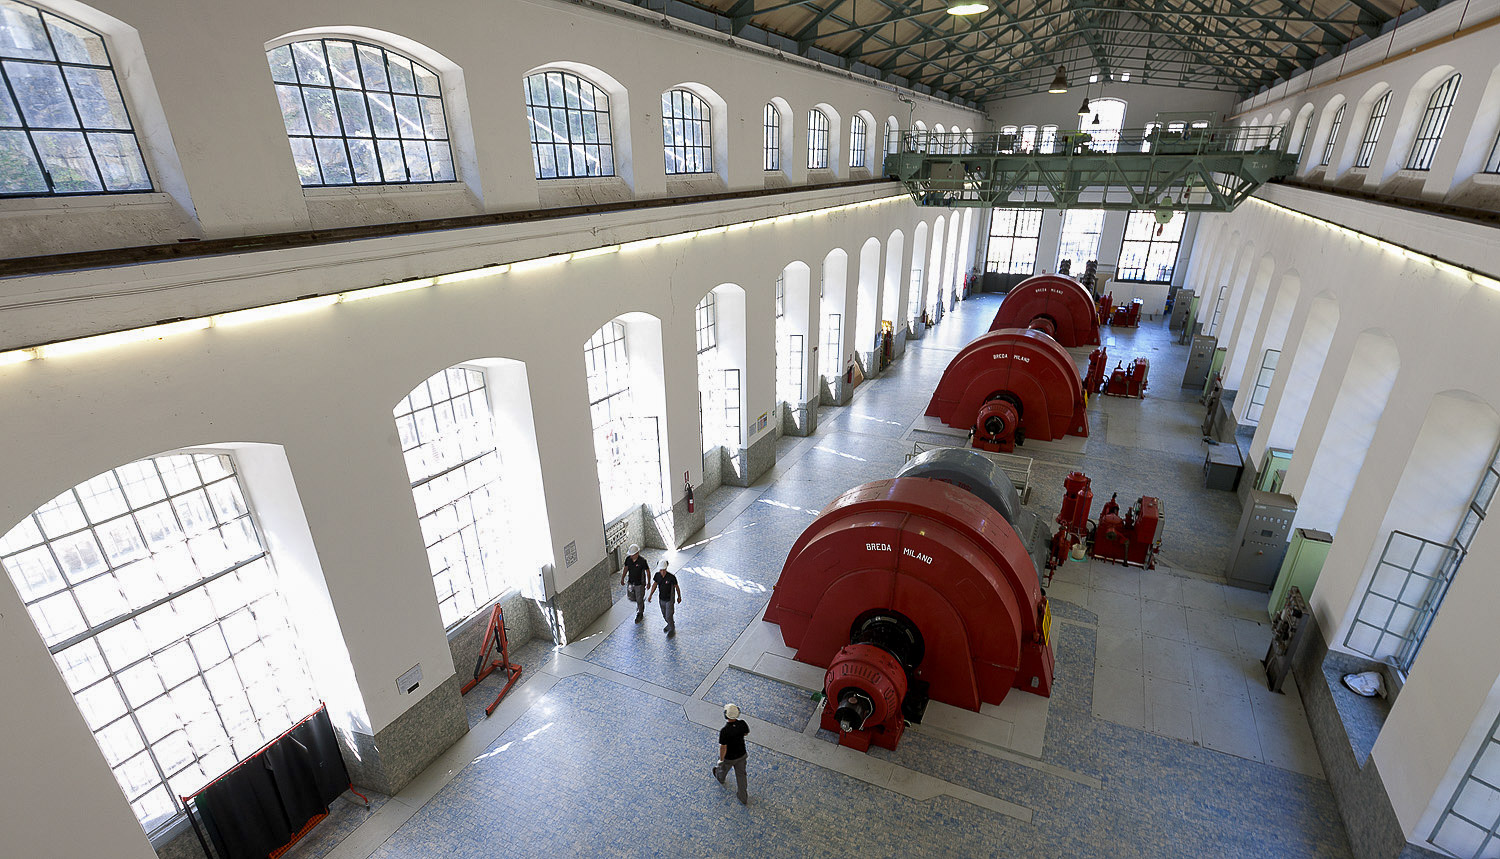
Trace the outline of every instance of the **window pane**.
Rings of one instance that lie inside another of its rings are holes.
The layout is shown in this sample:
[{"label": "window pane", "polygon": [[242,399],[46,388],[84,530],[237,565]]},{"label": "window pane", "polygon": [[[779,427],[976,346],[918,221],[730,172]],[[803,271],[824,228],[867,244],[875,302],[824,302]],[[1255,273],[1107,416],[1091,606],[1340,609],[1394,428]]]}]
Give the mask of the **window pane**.
[{"label": "window pane", "polygon": [[45,18],[57,56],[62,62],[96,65],[108,65],[109,61],[102,38],[97,34],[71,22],[62,19],[48,13]]},{"label": "window pane", "polygon": [[146,191],[152,187],[136,140],[133,134],[99,132],[90,132],[87,137],[104,180],[106,188],[111,191]]},{"label": "window pane", "polygon": [[84,126],[97,129],[120,130],[128,131],[131,127],[121,95],[116,85],[113,73],[107,69],[88,69],[71,67],[66,69],[66,78]]},{"label": "window pane", "polygon": [[[278,94],[302,185],[326,185],[450,181],[455,178],[438,76],[429,69],[380,47],[343,40],[315,40],[291,45],[297,80],[283,82]],[[401,139],[440,141],[441,163],[422,147],[401,146]],[[267,54],[274,71],[283,60],[276,49]],[[299,143],[301,134],[330,139]],[[331,80],[335,90],[314,86]]]},{"label": "window pane", "polygon": [[0,194],[46,193],[47,185],[40,168],[32,151],[30,142],[24,132],[0,130]]},{"label": "window pane", "polygon": [[0,33],[9,37],[0,41],[0,57],[47,60],[54,58],[48,44],[48,37],[39,11],[29,6],[8,2],[0,7],[4,11],[6,26]]}]

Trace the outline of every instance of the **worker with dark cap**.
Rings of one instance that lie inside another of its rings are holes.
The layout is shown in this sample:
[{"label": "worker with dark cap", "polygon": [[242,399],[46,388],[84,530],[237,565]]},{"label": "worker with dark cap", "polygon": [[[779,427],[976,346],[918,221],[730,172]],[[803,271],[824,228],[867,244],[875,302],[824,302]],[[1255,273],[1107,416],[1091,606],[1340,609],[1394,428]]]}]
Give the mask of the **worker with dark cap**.
[{"label": "worker with dark cap", "polygon": [[668,561],[662,558],[647,595],[648,600],[660,590],[660,610],[666,622],[664,629],[668,638],[675,637],[674,605],[682,602],[680,586],[677,577],[668,570]]},{"label": "worker with dark cap", "polygon": [[644,606],[646,601],[647,577],[650,570],[649,563],[640,553],[639,544],[630,544],[622,569],[621,585],[626,585],[628,580],[627,597],[637,605],[636,623],[642,622],[644,615]]},{"label": "worker with dark cap", "polygon": [[736,775],[738,800],[744,805],[748,805],[746,768],[747,754],[745,739],[749,732],[748,724],[740,719],[740,711],[736,704],[729,703],[724,708],[726,723],[719,733],[719,760],[711,772],[720,783],[724,784],[730,768],[734,769]]}]

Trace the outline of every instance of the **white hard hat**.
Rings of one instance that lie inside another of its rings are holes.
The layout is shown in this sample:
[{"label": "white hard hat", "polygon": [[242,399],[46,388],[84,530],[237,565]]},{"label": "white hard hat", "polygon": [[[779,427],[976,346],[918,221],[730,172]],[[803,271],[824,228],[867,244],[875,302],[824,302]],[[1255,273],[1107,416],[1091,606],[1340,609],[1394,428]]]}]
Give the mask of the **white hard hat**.
[{"label": "white hard hat", "polygon": [[668,569],[668,560],[664,558],[659,561],[658,570],[664,571]]},{"label": "white hard hat", "polygon": [[640,550],[640,545],[632,543],[628,546],[627,554],[632,556],[638,554]]},{"label": "white hard hat", "polygon": [[740,711],[737,705],[732,703],[726,705],[724,708],[724,713],[727,720],[737,720],[740,714]]}]

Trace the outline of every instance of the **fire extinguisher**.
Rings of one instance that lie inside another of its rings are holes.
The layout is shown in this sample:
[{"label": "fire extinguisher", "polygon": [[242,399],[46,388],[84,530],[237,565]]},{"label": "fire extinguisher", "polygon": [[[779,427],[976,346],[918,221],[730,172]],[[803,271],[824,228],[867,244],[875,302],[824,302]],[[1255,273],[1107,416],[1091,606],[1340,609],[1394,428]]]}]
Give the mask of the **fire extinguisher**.
[{"label": "fire extinguisher", "polygon": [[685,472],[684,476],[685,494],[685,499],[687,503],[687,512],[691,514],[695,510],[693,490],[690,481],[690,472]]}]

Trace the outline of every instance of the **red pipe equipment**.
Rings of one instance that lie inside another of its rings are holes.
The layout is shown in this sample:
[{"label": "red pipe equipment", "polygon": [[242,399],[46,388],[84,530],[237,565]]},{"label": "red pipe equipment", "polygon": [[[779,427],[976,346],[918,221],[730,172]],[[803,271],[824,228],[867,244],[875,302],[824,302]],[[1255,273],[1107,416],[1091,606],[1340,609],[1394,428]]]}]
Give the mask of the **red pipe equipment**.
[{"label": "red pipe equipment", "polygon": [[1008,453],[1027,438],[1055,440],[1067,435],[1088,436],[1088,426],[1083,388],[1073,358],[1055,340],[1036,331],[1013,329],[985,333],[968,345],[949,363],[925,413],[951,427],[974,430],[974,447]]},{"label": "red pipe equipment", "polygon": [[1049,696],[1053,674],[1049,611],[1034,565],[1012,526],[976,495],[947,482],[918,477],[901,477],[859,485],[834,500],[799,537],[789,554],[763,619],[779,625],[783,640],[804,663],[826,667],[824,727],[838,731],[842,745],[866,750],[871,742],[893,748],[906,722],[919,722],[928,698],[970,710],[1001,702],[1013,687]]},{"label": "red pipe equipment", "polygon": [[1084,473],[1075,471],[1068,474],[1064,481],[1065,493],[1060,511],[1055,520],[1060,526],[1051,539],[1047,567],[1049,579],[1052,573],[1067,560],[1074,546],[1084,543],[1089,533],[1089,516],[1091,512],[1093,496],[1090,479]]},{"label": "red pipe equipment", "polygon": [[1099,321],[1093,297],[1083,285],[1066,275],[1035,275],[1023,281],[1007,293],[990,326],[991,331],[1014,328],[1039,330],[1054,338],[1065,348],[1100,345]]},{"label": "red pipe equipment", "polygon": [[1104,384],[1102,392],[1109,396],[1143,398],[1146,387],[1149,368],[1149,359],[1142,357],[1137,357],[1126,367],[1117,366]]},{"label": "red pipe equipment", "polygon": [[1091,538],[1090,555],[1095,558],[1148,569],[1154,568],[1156,555],[1160,547],[1162,506],[1158,498],[1143,496],[1122,517],[1115,493],[1105,504]]},{"label": "red pipe equipment", "polygon": [[1138,327],[1143,304],[1142,298],[1134,298],[1127,304],[1123,303],[1115,307],[1109,317],[1109,324],[1114,327]]}]

